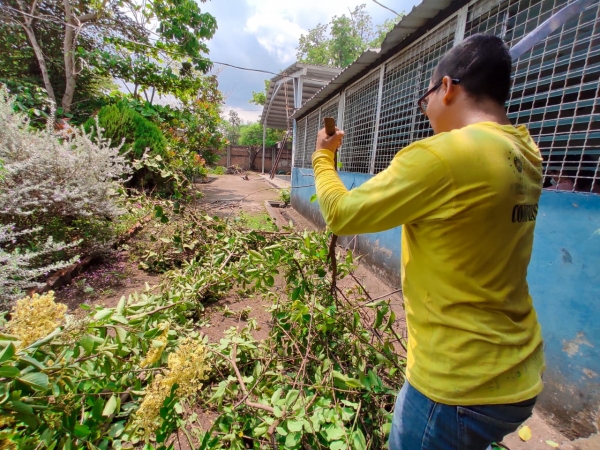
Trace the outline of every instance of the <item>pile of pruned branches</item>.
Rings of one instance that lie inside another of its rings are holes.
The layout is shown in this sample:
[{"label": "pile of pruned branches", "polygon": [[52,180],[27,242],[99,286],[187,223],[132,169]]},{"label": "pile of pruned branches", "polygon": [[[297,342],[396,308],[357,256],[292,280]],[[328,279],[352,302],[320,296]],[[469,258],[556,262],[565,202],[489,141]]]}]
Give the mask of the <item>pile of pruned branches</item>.
[{"label": "pile of pruned branches", "polygon": [[226,174],[235,175],[242,174],[245,172],[237,165],[232,165],[228,167],[227,168],[225,172]]},{"label": "pile of pruned branches", "polygon": [[[21,301],[3,325],[0,343],[0,375],[5,390],[0,405],[3,427],[0,437],[24,449],[53,445],[57,448],[125,448],[146,441],[149,448],[170,449],[175,435],[183,434],[193,448],[218,449],[272,448],[351,449],[382,448],[389,432],[394,398],[403,381],[405,363],[398,351],[404,344],[394,329],[395,318],[387,299],[371,299],[360,285],[348,289],[333,285],[328,270],[326,233],[269,232],[243,229],[238,225],[164,204],[155,224],[159,228],[179,230],[156,240],[171,247],[173,252],[156,251],[146,259],[166,272],[160,294],[148,292],[123,298],[116,308],[95,307],[85,318],[64,318],[62,307],[44,295],[35,311]],[[208,343],[202,334],[204,303],[227,293],[232,289],[242,290],[247,295],[260,295],[272,300],[270,335],[260,342],[251,335],[257,324],[252,318],[242,330],[231,328],[218,344]],[[338,278],[353,277],[353,257],[348,251],[338,262]],[[214,412],[216,419],[210,429],[199,429],[194,417],[200,409]]]}]

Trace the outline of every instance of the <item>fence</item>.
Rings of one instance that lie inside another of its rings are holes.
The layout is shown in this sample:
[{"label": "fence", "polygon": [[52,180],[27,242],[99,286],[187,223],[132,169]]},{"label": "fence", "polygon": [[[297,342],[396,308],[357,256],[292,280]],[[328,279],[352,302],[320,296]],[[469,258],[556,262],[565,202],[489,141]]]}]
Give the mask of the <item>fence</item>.
[{"label": "fence", "polygon": [[[397,152],[410,143],[433,134],[426,117],[419,112],[416,101],[426,89],[439,59],[456,43],[475,33],[489,33],[501,36],[510,47],[569,2],[565,0],[474,0],[380,66],[298,121],[294,159],[294,167],[310,168],[316,133],[323,116],[337,117],[337,123],[346,133],[340,155],[341,171],[375,174],[385,169]],[[595,4],[566,24],[515,62],[511,95],[507,105],[509,118],[515,125],[526,124],[544,156],[544,186],[565,190],[600,193],[600,6]]]},{"label": "fence", "polygon": [[[258,146],[235,146],[228,146],[219,153],[220,158],[215,165],[228,167],[235,164],[244,170],[253,170],[260,171],[262,168],[262,147]],[[287,148],[283,153],[279,162],[277,173],[290,174],[291,166],[291,149]],[[276,159],[278,149],[274,147],[272,148],[267,148],[265,152],[265,162],[264,167],[266,172],[270,172],[272,168],[272,164]]]}]

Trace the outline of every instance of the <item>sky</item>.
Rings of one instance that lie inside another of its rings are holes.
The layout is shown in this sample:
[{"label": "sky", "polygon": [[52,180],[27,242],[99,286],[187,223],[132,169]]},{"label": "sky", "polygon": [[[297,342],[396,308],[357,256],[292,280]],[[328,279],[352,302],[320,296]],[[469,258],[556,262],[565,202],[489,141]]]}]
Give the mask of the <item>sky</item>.
[{"label": "sky", "polygon": [[[209,0],[199,5],[202,11],[211,13],[217,20],[218,30],[208,44],[210,50],[209,57],[213,62],[222,62],[244,67],[279,72],[293,63],[296,59],[296,49],[300,36],[319,23],[328,23],[334,15],[349,14],[349,10],[360,4],[365,3],[375,25],[395,16],[371,0],[332,0],[328,2],[323,0]],[[226,97],[224,109],[226,114],[231,110],[236,111],[244,121],[258,121],[263,106],[257,106],[249,103],[252,91],[264,90],[264,80],[274,76],[266,74],[222,67],[219,77],[219,84]],[[420,0],[381,0],[379,1],[397,12],[408,12]]]}]

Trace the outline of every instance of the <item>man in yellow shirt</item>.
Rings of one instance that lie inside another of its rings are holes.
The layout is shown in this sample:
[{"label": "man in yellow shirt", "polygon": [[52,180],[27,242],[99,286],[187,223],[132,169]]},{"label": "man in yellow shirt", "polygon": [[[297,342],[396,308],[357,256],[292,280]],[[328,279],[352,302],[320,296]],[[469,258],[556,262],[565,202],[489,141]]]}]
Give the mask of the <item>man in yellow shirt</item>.
[{"label": "man in yellow shirt", "polygon": [[321,211],[330,229],[339,235],[379,232],[402,225],[402,280],[408,331],[407,380],[397,398],[389,444],[391,450],[444,449],[483,450],[517,428],[530,415],[542,385],[541,377],[544,367],[541,331],[526,281],[542,184],[542,158],[524,125],[516,128],[509,123],[504,106],[510,91],[511,57],[502,39],[487,35],[474,35],[449,51],[436,67],[428,92],[417,102],[432,124],[435,136],[414,143],[399,151],[387,169],[349,192],[334,171],[334,153],[342,142],[343,130],[330,137],[320,129],[313,161],[316,189]]}]

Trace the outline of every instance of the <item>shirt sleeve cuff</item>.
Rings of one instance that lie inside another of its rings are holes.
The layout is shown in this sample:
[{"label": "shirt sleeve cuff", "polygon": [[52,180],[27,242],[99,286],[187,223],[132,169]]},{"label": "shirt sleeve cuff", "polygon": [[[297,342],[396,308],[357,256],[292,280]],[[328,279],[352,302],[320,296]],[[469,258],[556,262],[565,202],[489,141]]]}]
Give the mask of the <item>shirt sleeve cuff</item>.
[{"label": "shirt sleeve cuff", "polygon": [[324,157],[330,159],[333,164],[334,158],[334,154],[332,151],[325,149],[320,149],[322,150],[315,151],[312,156],[312,158],[313,164],[316,159]]}]

